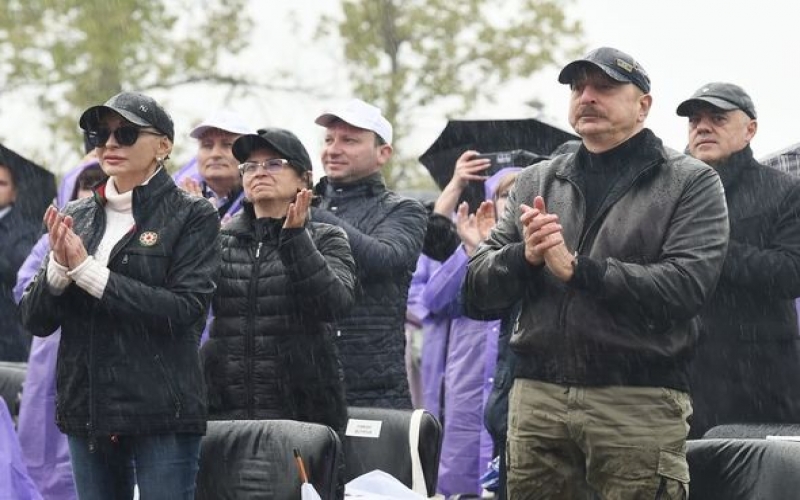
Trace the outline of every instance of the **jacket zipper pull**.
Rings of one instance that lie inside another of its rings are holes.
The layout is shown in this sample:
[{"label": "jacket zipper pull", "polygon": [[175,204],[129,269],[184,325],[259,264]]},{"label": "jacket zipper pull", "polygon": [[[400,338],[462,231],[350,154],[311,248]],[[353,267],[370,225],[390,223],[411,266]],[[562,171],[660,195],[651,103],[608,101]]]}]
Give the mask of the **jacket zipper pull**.
[{"label": "jacket zipper pull", "polygon": [[259,242],[257,247],[255,255],[256,259],[259,259],[260,255],[261,247],[262,249],[263,242]]}]

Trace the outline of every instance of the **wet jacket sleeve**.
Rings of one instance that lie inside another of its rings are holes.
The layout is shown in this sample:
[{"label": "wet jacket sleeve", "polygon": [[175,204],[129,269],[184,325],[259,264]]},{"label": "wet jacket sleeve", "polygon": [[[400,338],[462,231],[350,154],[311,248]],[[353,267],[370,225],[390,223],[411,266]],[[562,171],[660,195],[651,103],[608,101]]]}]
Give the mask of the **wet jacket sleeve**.
[{"label": "wet jacket sleeve", "polygon": [[215,289],[215,280],[219,269],[220,253],[218,241],[219,227],[219,218],[213,206],[203,199],[191,205],[191,213],[183,227],[183,231],[172,251],[170,269],[162,286],[150,286],[122,274],[111,272],[101,302],[113,311],[126,315],[129,319],[140,318],[144,315],[151,320],[162,320],[185,326],[193,324],[201,317],[205,317],[210,301]]},{"label": "wet jacket sleeve", "polygon": [[774,299],[790,299],[800,296],[800,184],[796,184],[788,190],[779,205],[778,213],[779,217],[771,231],[771,238],[761,247],[738,241],[731,237],[720,281],[762,294]]},{"label": "wet jacket sleeve", "polygon": [[49,256],[45,254],[43,264],[24,291],[19,303],[19,309],[22,324],[28,332],[35,336],[44,337],[51,335],[61,326],[61,322],[65,312],[64,302],[61,296],[52,294],[48,285],[46,273]]},{"label": "wet jacket sleeve", "polygon": [[525,258],[524,244],[516,223],[520,217],[516,188],[511,188],[505,212],[492,230],[488,239],[479,246],[468,264],[467,275],[464,285],[463,296],[466,314],[469,318],[486,320],[502,318],[509,308],[515,304],[526,291],[526,281],[533,279],[537,273],[541,273],[541,266],[537,267],[530,265]]},{"label": "wet jacket sleeve", "polygon": [[422,294],[423,303],[428,309],[438,315],[445,315],[449,317],[455,317],[463,315],[460,299],[460,292],[467,273],[467,265],[469,257],[461,244],[450,257],[436,270],[432,274]]},{"label": "wet jacket sleeve", "polygon": [[30,253],[17,272],[17,282],[14,288],[14,297],[17,302],[21,300],[24,290],[33,279],[49,251],[49,237],[45,233],[32,248]]},{"label": "wet jacket sleeve", "polygon": [[378,276],[405,271],[406,269],[413,268],[421,251],[428,217],[423,205],[415,200],[406,199],[397,203],[370,235],[366,234],[353,225],[325,210],[313,209],[313,216],[315,220],[341,227],[347,234],[354,258],[358,265],[360,275]]},{"label": "wet jacket sleeve", "polygon": [[303,309],[323,321],[334,321],[347,313],[355,301],[356,269],[346,236],[341,229],[325,225],[323,236],[317,240],[318,248],[314,243],[308,230],[303,228],[282,230],[279,247],[280,258],[293,285],[292,291],[295,300],[302,305]]},{"label": "wet jacket sleeve", "polygon": [[[633,263],[611,258],[605,259],[605,272],[583,274],[583,280],[571,280],[568,285],[588,291],[612,302],[634,304],[651,317],[665,320],[680,321],[693,317],[700,309],[714,290],[722,268],[729,236],[727,209],[721,182],[713,170],[703,169],[688,182],[672,215],[669,231],[665,234],[660,259],[652,263]],[[578,260],[579,267],[585,260]]]}]

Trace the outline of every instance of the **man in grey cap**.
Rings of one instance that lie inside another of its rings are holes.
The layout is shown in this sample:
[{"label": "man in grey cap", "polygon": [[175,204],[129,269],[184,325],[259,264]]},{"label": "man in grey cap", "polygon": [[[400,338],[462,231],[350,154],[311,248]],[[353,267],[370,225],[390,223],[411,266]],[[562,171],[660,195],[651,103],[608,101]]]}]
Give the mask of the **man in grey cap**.
[{"label": "man in grey cap", "polygon": [[422,204],[413,199],[402,197],[386,188],[380,170],[391,158],[392,127],[378,108],[358,99],[353,99],[323,113],[315,121],[326,129],[321,157],[326,175],[314,189],[322,201],[312,214],[312,219],[341,227],[346,231],[358,270],[359,287],[355,305],[349,315],[336,322],[338,346],[344,370],[348,405],[355,406],[401,408],[412,408],[405,362],[405,327],[407,296],[411,278],[421,251],[427,222],[427,213]]},{"label": "man in grey cap", "polygon": [[788,174],[765,166],[754,159],[750,144],[757,131],[757,115],[752,99],[742,88],[731,83],[715,82],[704,85],[677,107],[677,115],[688,118],[688,150],[690,154],[714,167],[722,180],[729,212],[730,240],[719,284],[699,317],[702,328],[697,353],[690,372],[694,410],[689,437],[700,437],[713,426],[731,423],[798,423],[800,419],[800,342],[794,298],[800,296],[800,181]]},{"label": "man in grey cap", "polygon": [[708,165],[667,148],[644,124],[651,107],[650,80],[642,66],[626,53],[604,46],[563,67],[558,82],[571,86],[569,121],[583,141],[578,150],[536,164],[521,171],[507,201],[505,213],[470,262],[464,289],[468,314],[482,318],[496,317],[519,301],[521,309],[510,343],[517,359],[509,404],[508,439],[508,498],[519,499],[658,498],[685,499],[689,480],[685,449],[691,405],[688,393],[688,364],[694,349],[697,329],[693,319],[712,292],[722,266],[728,235],[727,214],[719,177]]}]

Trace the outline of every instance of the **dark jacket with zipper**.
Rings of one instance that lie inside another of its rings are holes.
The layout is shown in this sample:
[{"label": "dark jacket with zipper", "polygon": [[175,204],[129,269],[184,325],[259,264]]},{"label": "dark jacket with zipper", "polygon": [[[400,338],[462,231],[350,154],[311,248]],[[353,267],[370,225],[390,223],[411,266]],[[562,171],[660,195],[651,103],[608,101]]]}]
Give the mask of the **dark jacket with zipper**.
[{"label": "dark jacket with zipper", "polygon": [[733,423],[800,423],[800,340],[794,298],[800,296],[800,182],[796,177],[758,164],[749,145],[716,168],[724,187],[728,206],[731,235],[726,258],[717,288],[700,315],[701,335],[696,358],[692,365],[691,376],[694,411],[690,436],[699,437],[714,425]]},{"label": "dark jacket with zipper", "polygon": [[[16,283],[18,270],[23,263],[41,234],[41,223],[33,223],[22,216],[21,212],[13,206],[8,213],[0,219],[0,361],[9,361],[18,362],[27,360],[30,347],[30,335],[21,328],[17,305],[14,299],[12,291]],[[8,401],[9,406],[13,405],[14,401]]]},{"label": "dark jacket with zipper", "polygon": [[[666,148],[647,128],[636,139],[643,143],[632,150],[622,173],[610,187],[591,220],[584,220],[585,198],[580,188],[581,167],[577,162],[588,153],[583,146],[577,153],[562,155],[527,168],[520,173],[508,201],[506,211],[485,244],[480,247],[470,262],[465,288],[469,315],[480,317],[499,316],[521,298],[521,313],[510,343],[518,358],[515,376],[560,384],[586,386],[617,385],[666,387],[686,391],[688,387],[687,366],[698,336],[694,318],[713,290],[721,270],[728,239],[727,211],[721,184],[716,172],[705,164]],[[579,254],[573,278],[567,283],[560,281],[544,266],[532,266],[525,260],[519,206],[523,203],[531,205],[535,196],[543,196],[547,211],[558,215],[567,248]]]},{"label": "dark jacket with zipper", "polygon": [[312,212],[313,219],[340,227],[347,233],[358,270],[358,285],[355,305],[350,313],[336,322],[337,334],[336,340],[344,368],[348,403],[352,406],[412,408],[405,364],[405,324],[408,290],[423,243],[427,221],[427,213],[421,202],[400,196],[387,190],[380,174],[376,173],[352,184],[336,185],[329,183],[325,177],[316,188],[316,193],[322,197],[319,207]]},{"label": "dark jacket with zipper", "polygon": [[[132,206],[135,225],[113,248],[107,266],[111,273],[102,297],[98,300],[72,282],[60,296],[52,294],[46,278],[47,260],[24,294],[20,304],[24,325],[36,336],[48,336],[61,326],[61,340],[58,354],[56,416],[59,428],[66,434],[87,436],[156,434],[161,433],[204,433],[206,425],[206,393],[199,360],[198,346],[219,265],[218,237],[219,219],[215,209],[207,201],[188,194],[178,188],[165,170],[161,169],[144,185],[134,188]],[[90,255],[95,252],[106,227],[104,185],[92,197],[70,203],[65,211],[74,218],[74,228]]]},{"label": "dark jacket with zipper", "polygon": [[344,431],[347,415],[343,377],[330,323],[344,316],[353,304],[356,283],[355,266],[346,235],[341,229],[322,223],[308,222],[305,228],[282,229],[284,219],[255,218],[252,205],[245,203],[243,210],[224,226],[221,234],[222,262],[217,294],[213,301],[214,320],[209,339],[202,348],[205,377],[209,388],[209,411],[213,419],[290,419],[325,424],[340,432]]}]

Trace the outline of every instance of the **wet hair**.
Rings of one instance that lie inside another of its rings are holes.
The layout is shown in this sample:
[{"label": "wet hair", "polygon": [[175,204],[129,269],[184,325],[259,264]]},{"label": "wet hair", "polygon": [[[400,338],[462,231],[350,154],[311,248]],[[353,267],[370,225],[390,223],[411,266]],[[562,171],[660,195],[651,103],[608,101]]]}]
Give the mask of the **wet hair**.
[{"label": "wet hair", "polygon": [[92,190],[108,179],[108,177],[104,171],[100,168],[99,164],[95,163],[83,169],[76,179],[70,200],[76,200],[80,190]]}]

